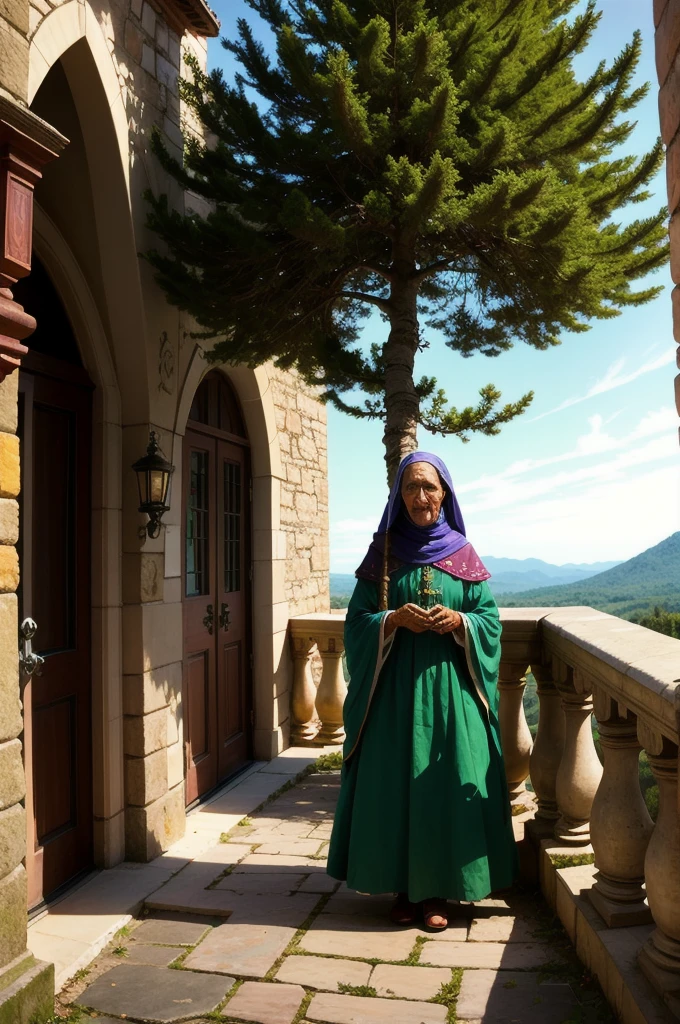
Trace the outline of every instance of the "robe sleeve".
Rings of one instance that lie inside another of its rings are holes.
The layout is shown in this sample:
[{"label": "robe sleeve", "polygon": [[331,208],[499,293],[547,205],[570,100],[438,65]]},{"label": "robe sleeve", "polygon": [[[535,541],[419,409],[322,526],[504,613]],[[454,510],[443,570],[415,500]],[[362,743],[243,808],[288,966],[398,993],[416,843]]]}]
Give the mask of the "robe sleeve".
[{"label": "robe sleeve", "polygon": [[461,612],[465,628],[464,645],[468,669],[477,689],[487,705],[490,714],[497,722],[499,697],[497,684],[501,652],[501,624],[497,606],[487,582],[464,584],[464,594]]},{"label": "robe sleeve", "polygon": [[378,584],[359,578],[349,604],[345,624],[344,639],[349,680],[347,696],[344,705],[343,714],[346,737],[344,748],[344,756],[346,761],[357,747],[379,677],[380,671],[387,657],[395,635],[394,631],[386,640],[384,635],[386,619],[389,613],[378,609]]}]

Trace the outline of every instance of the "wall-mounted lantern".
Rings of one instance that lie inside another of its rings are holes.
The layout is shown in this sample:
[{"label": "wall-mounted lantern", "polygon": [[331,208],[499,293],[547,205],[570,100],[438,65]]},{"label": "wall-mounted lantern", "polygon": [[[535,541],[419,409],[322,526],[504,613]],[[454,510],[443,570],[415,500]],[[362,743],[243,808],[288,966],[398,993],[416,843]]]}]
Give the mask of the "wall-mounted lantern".
[{"label": "wall-mounted lantern", "polygon": [[156,433],[151,431],[146,455],[133,464],[132,468],[136,472],[140,499],[139,512],[147,514],[150,520],[140,531],[140,535],[147,533],[151,539],[160,536],[162,515],[169,510],[169,496],[171,476],[175,468],[163,455],[158,444]]}]

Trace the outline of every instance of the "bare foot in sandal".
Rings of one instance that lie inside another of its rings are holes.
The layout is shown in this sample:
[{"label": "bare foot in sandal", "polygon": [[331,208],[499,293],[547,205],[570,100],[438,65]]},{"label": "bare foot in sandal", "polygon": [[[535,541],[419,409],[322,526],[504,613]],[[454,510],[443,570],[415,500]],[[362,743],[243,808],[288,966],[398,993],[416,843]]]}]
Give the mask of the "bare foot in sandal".
[{"label": "bare foot in sandal", "polygon": [[432,898],[424,901],[422,905],[424,918],[425,927],[431,931],[442,931],[447,928],[449,919],[449,909],[446,899]]},{"label": "bare foot in sandal", "polygon": [[414,923],[419,915],[419,909],[418,905],[411,902],[406,893],[399,893],[390,912],[390,919],[394,924],[407,925]]}]

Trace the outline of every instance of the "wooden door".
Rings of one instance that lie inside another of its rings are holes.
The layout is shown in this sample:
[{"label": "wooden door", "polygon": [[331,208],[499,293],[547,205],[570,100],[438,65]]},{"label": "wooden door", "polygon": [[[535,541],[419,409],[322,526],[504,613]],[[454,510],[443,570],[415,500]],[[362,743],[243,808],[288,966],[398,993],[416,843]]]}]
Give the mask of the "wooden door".
[{"label": "wooden door", "polygon": [[250,486],[248,449],[240,413],[224,379],[214,373],[207,376],[196,394],[184,446],[184,536],[183,571],[184,593],[184,678],[186,798],[189,805],[239,770],[251,757],[250,636],[249,610],[250,606]]},{"label": "wooden door", "polygon": [[216,786],[218,777],[215,619],[217,562],[216,557],[216,439],[188,431],[184,443],[184,461],[185,501],[184,524],[185,547],[184,554],[184,687],[186,766],[186,798],[188,804]]},{"label": "wooden door", "polygon": [[[24,751],[27,779],[28,861],[29,906],[34,906],[93,866],[93,815],[92,802],[90,582],[90,543],[91,389],[79,380],[86,377],[82,370],[59,365],[66,379],[22,371],[20,382],[20,432],[22,437],[21,562],[20,615],[34,619],[38,628],[32,647],[45,659],[40,671],[24,681]],[[54,360],[41,359],[44,364],[57,364]]]},{"label": "wooden door", "polygon": [[217,628],[218,758],[219,779],[223,779],[240,767],[248,759],[250,714],[247,681],[249,673],[248,631],[248,567],[246,561],[248,542],[247,517],[248,504],[247,453],[243,448],[218,440],[217,449],[217,486],[218,516],[217,589],[219,608]]}]

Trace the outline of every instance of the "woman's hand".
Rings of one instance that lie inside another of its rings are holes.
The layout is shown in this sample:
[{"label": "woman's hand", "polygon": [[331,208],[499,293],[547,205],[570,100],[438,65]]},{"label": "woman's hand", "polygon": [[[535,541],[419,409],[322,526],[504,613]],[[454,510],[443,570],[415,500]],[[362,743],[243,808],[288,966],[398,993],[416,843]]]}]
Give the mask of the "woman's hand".
[{"label": "woman's hand", "polygon": [[390,614],[385,625],[385,637],[388,637],[397,627],[404,627],[415,633],[421,633],[427,631],[431,628],[431,620],[429,612],[412,603],[407,603]]},{"label": "woman's hand", "polygon": [[429,613],[430,629],[441,634],[457,631],[463,626],[462,618],[459,612],[445,607],[440,604],[431,609]]}]

